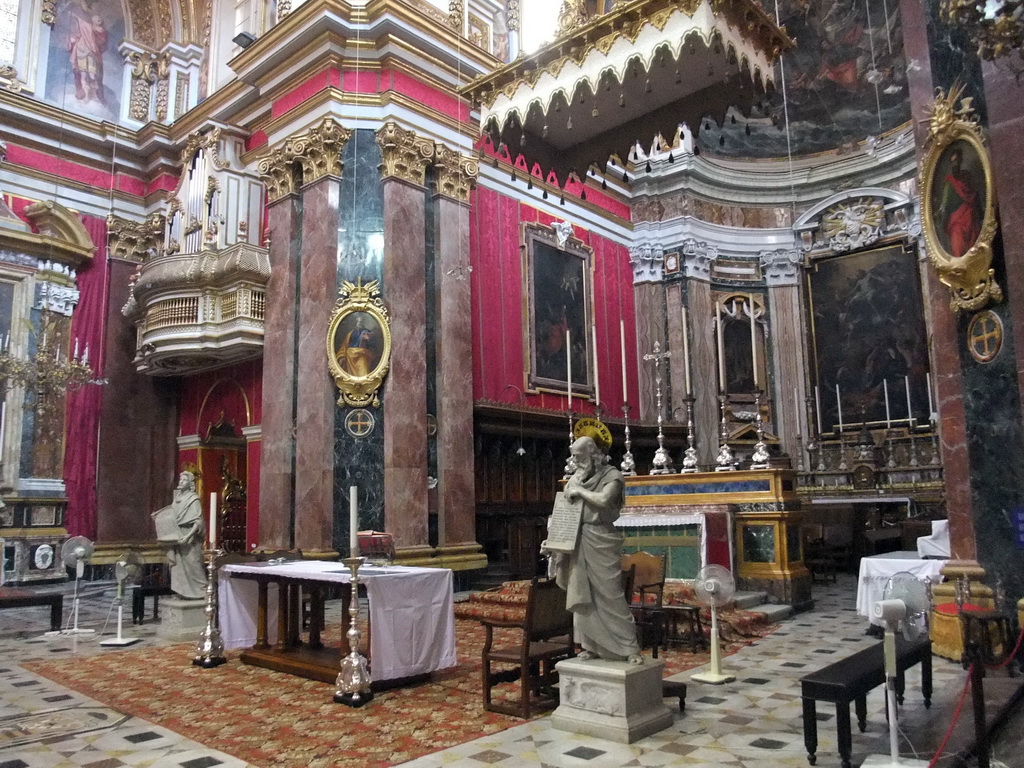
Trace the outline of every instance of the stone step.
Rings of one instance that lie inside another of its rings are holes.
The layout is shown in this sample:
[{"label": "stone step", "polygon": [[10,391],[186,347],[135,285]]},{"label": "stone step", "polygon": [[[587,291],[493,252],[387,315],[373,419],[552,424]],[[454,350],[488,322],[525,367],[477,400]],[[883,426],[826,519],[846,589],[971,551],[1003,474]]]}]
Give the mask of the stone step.
[{"label": "stone step", "polygon": [[794,615],[794,611],[791,605],[787,604],[771,604],[765,603],[750,609],[756,612],[765,614],[769,620],[775,623],[788,619]]},{"label": "stone step", "polygon": [[737,608],[744,610],[751,610],[767,602],[767,593],[762,591],[737,591],[734,596],[734,600]]}]

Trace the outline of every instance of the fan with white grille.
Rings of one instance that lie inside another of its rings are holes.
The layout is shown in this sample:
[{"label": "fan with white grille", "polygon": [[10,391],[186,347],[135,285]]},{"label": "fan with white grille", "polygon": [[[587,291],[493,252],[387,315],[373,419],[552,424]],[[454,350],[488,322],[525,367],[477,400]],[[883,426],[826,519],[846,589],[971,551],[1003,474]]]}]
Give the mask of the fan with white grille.
[{"label": "fan with white grille", "polygon": [[897,675],[896,632],[901,632],[907,640],[913,640],[927,632],[926,616],[930,608],[928,585],[908,572],[897,572],[889,579],[883,593],[883,598],[875,603],[872,609],[874,618],[885,621],[884,644],[884,663],[886,679],[886,697],[890,735],[890,755],[870,755],[862,765],[877,768],[906,768],[927,766],[929,762],[900,757],[898,744]]},{"label": "fan with white grille", "polygon": [[735,676],[722,673],[720,659],[720,645],[718,627],[717,609],[731,602],[736,590],[735,579],[729,570],[720,565],[711,564],[704,567],[697,573],[694,585],[696,597],[701,604],[710,608],[711,614],[711,653],[710,670],[690,676],[694,681],[712,684],[721,684],[734,681]]},{"label": "fan with white grille", "polygon": [[115,577],[117,584],[117,594],[115,600],[117,608],[117,630],[116,637],[100,640],[100,646],[125,646],[140,642],[141,638],[133,637],[124,637],[122,633],[124,600],[126,587],[137,584],[142,574],[142,560],[134,551],[128,551],[119,558],[115,565]]},{"label": "fan with white grille", "polygon": [[84,567],[91,559],[94,549],[92,541],[83,536],[75,536],[66,540],[62,546],[61,551],[62,561],[66,568],[74,569],[75,575],[75,586],[72,612],[69,622],[70,626],[61,630],[44,633],[46,636],[88,634],[95,633],[94,629],[80,629],[78,624],[80,601],[80,582],[84,574]]}]

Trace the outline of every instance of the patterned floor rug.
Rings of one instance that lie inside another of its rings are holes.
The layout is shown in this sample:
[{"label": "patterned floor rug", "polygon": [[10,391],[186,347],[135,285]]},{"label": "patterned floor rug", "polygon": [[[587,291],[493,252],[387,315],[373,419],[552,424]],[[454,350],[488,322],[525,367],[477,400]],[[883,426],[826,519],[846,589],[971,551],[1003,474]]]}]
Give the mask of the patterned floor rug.
[{"label": "patterned floor rug", "polygon": [[[229,663],[209,670],[191,665],[192,645],[181,645],[25,664],[28,669],[124,713],[142,718],[263,768],[322,768],[354,764],[351,759],[358,754],[360,767],[383,768],[505,729],[523,721],[484,710],[481,703],[480,658],[484,632],[477,622],[458,620],[456,625],[459,666],[435,675],[429,682],[376,694],[374,701],[356,710],[332,702],[333,686],[239,663],[237,652],[228,654]],[[708,656],[673,648],[660,655],[666,662],[666,677],[708,662]],[[757,639],[753,637],[729,644],[722,652],[727,655]],[[513,696],[512,685],[500,695]]]}]

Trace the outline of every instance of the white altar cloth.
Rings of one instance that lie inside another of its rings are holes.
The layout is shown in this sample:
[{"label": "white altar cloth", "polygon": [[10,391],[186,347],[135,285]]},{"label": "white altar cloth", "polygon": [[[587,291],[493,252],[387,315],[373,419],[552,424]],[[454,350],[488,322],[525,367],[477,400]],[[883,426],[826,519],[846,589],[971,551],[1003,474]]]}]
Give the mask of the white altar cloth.
[{"label": "white altar cloth", "polygon": [[[945,564],[944,560],[919,558],[917,551],[897,551],[863,558],[860,562],[856,607],[858,614],[871,619],[873,604],[883,598],[884,589],[890,577],[894,574],[902,571],[909,572],[919,579],[930,578],[932,583],[941,580],[941,570]],[[873,624],[883,625],[881,621],[872,619]]]},{"label": "white altar cloth", "polygon": [[[374,680],[391,680],[448,668],[456,665],[453,588],[453,575],[450,569],[396,566],[380,567],[365,566],[359,569],[359,581],[365,585],[369,604],[371,669]],[[330,583],[349,583],[349,570],[339,562],[311,561],[289,561],[279,565],[229,564],[219,570],[219,613],[221,634],[226,649],[253,647],[256,639],[257,584],[253,579],[231,579],[231,573],[258,573]],[[268,589],[268,639],[276,638],[277,610],[277,589]]]}]

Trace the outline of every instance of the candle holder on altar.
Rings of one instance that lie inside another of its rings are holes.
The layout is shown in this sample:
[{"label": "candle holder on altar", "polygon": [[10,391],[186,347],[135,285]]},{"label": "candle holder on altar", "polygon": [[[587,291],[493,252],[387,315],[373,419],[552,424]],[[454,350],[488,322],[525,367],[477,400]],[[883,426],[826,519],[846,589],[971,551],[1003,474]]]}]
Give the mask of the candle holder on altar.
[{"label": "candle holder on altar", "polygon": [[663,421],[661,363],[672,355],[670,351],[661,352],[660,343],[655,340],[653,352],[643,356],[644,361],[653,361],[655,365],[656,399],[658,432],[657,436],[658,446],[652,464],[651,475],[668,474],[672,472],[670,455],[664,446]]},{"label": "candle holder on altar", "polygon": [[938,441],[937,430],[937,426],[933,420],[931,423],[932,430],[931,439],[931,455],[930,464],[937,467],[941,462]]},{"label": "candle holder on altar", "polygon": [[681,473],[695,473],[699,471],[697,453],[695,449],[695,441],[693,415],[693,405],[695,400],[691,393],[685,399],[687,410],[687,439],[688,447],[684,452]]},{"label": "candle holder on altar", "polygon": [[840,427],[838,434],[839,436],[839,462],[837,466],[838,470],[843,471],[848,468],[846,457],[846,447],[845,436]]},{"label": "candle holder on altar", "polygon": [[914,426],[912,420],[908,430],[909,441],[908,452],[908,465],[912,467],[917,467],[919,464],[917,453],[916,439],[914,433]]},{"label": "candle holder on altar", "polygon": [[726,406],[727,396],[723,393],[718,396],[720,403],[721,418],[719,438],[720,440],[718,454],[716,458],[716,464],[715,471],[731,471],[736,469],[736,460],[731,448],[728,444],[729,432],[726,417]]},{"label": "candle holder on altar", "polygon": [[218,558],[223,554],[223,550],[215,548],[205,550],[205,556],[207,575],[205,616],[206,624],[197,643],[192,663],[203,668],[212,668],[226,663],[223,643],[219,627],[217,585]]},{"label": "candle holder on altar", "polygon": [[893,445],[893,436],[891,428],[887,428],[886,432],[888,460],[887,461],[886,466],[891,469],[897,467]]},{"label": "candle holder on altar", "polygon": [[631,439],[629,423],[629,418],[630,406],[627,404],[623,404],[622,409],[624,414],[625,424],[624,430],[625,434],[624,442],[625,450],[620,467],[621,473],[625,476],[636,476],[636,470],[635,460],[631,450]]},{"label": "candle holder on altar", "polygon": [[568,412],[569,436],[569,451],[567,460],[564,469],[563,479],[568,479],[575,474],[577,467],[574,456],[572,454],[572,446],[575,440],[573,424],[573,415],[571,407],[571,399]]},{"label": "candle holder on altar", "polygon": [[755,445],[754,451],[751,457],[751,469],[768,469],[770,466],[770,456],[767,450],[767,447],[763,440],[764,434],[763,419],[761,411],[761,393],[759,391],[755,393],[755,429],[758,439]]},{"label": "candle holder on altar", "polygon": [[353,708],[360,707],[372,700],[371,678],[367,659],[359,651],[361,636],[358,626],[359,603],[358,598],[358,568],[364,563],[364,558],[352,557],[341,561],[351,571],[350,590],[350,626],[346,634],[351,651],[341,659],[341,669],[336,680],[336,690],[333,697],[334,702],[344,704]]}]

